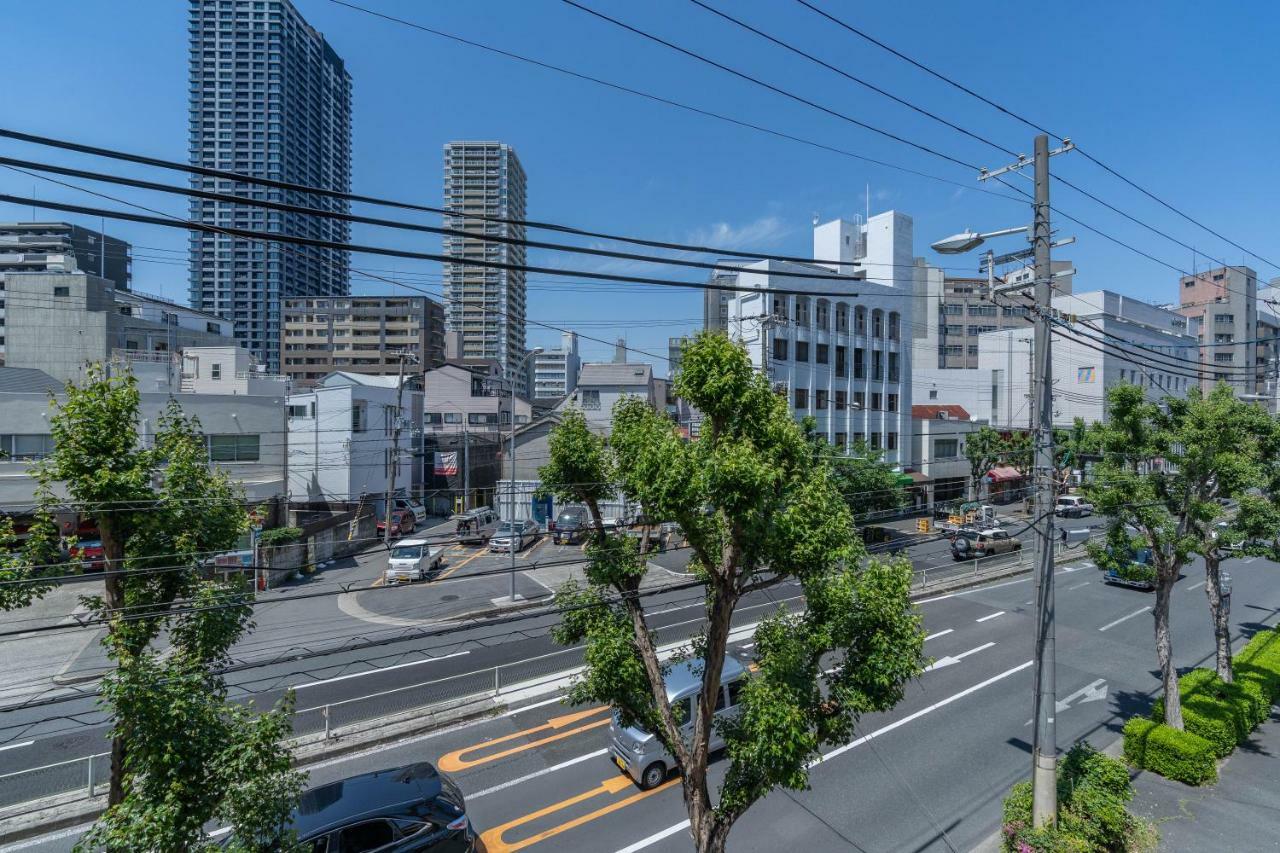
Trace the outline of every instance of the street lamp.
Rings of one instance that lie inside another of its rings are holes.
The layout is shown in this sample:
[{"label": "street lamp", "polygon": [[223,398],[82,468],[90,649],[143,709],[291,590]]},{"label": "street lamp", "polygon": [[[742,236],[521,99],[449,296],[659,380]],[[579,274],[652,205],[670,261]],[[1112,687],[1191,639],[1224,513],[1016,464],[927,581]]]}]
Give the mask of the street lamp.
[{"label": "street lamp", "polygon": [[509,522],[511,526],[509,533],[510,567],[510,598],[513,605],[516,599],[516,587],[515,574],[516,570],[515,505],[516,452],[515,435],[516,430],[515,401],[516,377],[525,370],[529,359],[534,356],[540,354],[545,350],[541,347],[535,347],[527,353],[519,363],[519,367],[510,374],[510,410],[511,426],[510,449],[511,460],[509,490]]},{"label": "street lamp", "polygon": [[962,254],[978,247],[987,239],[1019,233],[1023,233],[1029,231],[1029,225],[982,233],[973,232],[968,229],[958,234],[939,240],[931,245],[932,249],[941,254]]}]

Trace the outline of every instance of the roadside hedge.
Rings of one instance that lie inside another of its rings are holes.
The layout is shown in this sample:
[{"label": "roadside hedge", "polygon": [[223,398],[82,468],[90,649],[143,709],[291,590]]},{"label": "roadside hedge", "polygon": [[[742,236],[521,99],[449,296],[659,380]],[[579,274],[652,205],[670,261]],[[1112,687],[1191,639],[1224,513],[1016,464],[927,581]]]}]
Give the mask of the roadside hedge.
[{"label": "roadside hedge", "polygon": [[1126,761],[1135,766],[1150,770],[1171,779],[1193,785],[1198,785],[1217,780],[1216,757],[1213,745],[1197,735],[1187,731],[1180,731],[1142,717],[1133,717],[1126,724],[1123,731],[1123,750]]},{"label": "roadside hedge", "polygon": [[1003,846],[1009,853],[1073,853],[1082,851],[1130,851],[1154,849],[1154,829],[1129,812],[1126,806],[1134,794],[1124,762],[1108,757],[1082,741],[1064,755],[1058,766],[1058,790],[1059,810],[1057,826],[1036,830],[1032,825],[1032,789],[1029,780],[1015,784],[1003,805]]},{"label": "roadside hedge", "polygon": [[[1204,669],[1195,669],[1179,678],[1179,691],[1182,698],[1182,715],[1185,729],[1209,742],[1219,758],[1228,756],[1239,743],[1246,739],[1259,720],[1257,696],[1239,685],[1223,683],[1215,671]],[[1164,698],[1155,703],[1150,718],[1159,724],[1164,722]]]}]

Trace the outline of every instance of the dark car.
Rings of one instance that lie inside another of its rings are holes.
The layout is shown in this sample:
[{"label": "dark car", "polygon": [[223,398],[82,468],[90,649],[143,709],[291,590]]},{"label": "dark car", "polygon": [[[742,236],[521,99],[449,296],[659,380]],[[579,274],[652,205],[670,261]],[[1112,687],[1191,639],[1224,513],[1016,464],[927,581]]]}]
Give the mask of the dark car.
[{"label": "dark car", "polygon": [[554,521],[553,536],[555,544],[573,544],[585,538],[589,525],[589,518],[587,508],[579,506],[573,506],[562,509]]},{"label": "dark car", "polygon": [[475,837],[465,813],[463,797],[454,783],[429,763],[423,762],[347,778],[304,791],[291,824],[304,850],[310,853],[360,853],[364,851],[455,853],[474,851]]}]

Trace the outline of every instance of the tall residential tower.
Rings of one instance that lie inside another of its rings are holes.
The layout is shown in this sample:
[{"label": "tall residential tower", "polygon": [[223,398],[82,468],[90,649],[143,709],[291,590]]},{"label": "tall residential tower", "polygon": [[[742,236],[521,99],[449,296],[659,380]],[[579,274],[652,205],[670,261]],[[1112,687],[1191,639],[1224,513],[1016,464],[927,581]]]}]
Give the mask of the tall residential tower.
[{"label": "tall residential tower", "polygon": [[[342,60],[287,0],[190,0],[190,163],[288,183],[348,192],[351,185],[351,78]],[[190,299],[192,307],[232,320],[236,338],[276,372],[280,365],[281,301],[291,297],[348,295],[349,262],[345,251],[270,243],[194,231],[190,241]],[[214,225],[293,235],[335,242],[348,242],[350,226],[343,221],[196,199],[191,202],[191,219]],[[321,196],[193,175],[191,187],[343,212],[350,208],[345,202]]]},{"label": "tall residential tower", "polygon": [[[500,142],[451,142],[444,146],[444,203],[452,215],[445,217],[445,227],[464,230],[476,236],[443,238],[444,254],[453,258],[524,265],[526,261],[525,246],[486,240],[487,235],[524,240],[525,227],[512,221],[526,218],[526,175],[513,148]],[[447,330],[460,333],[462,359],[495,359],[507,377],[517,372],[526,353],[526,287],[524,271],[448,262],[444,266],[444,290]],[[528,397],[528,373],[521,371],[514,377],[517,393]]]}]

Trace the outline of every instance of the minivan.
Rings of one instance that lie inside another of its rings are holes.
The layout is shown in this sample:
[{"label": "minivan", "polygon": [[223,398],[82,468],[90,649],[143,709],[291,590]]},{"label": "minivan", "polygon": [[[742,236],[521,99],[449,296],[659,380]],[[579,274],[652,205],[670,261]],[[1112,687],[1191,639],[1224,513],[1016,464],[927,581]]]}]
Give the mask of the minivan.
[{"label": "minivan", "polygon": [[[610,755],[613,762],[644,791],[661,785],[675,765],[674,757],[668,753],[657,736],[636,726],[623,727],[615,710],[610,727]],[[681,732],[687,742],[691,740],[694,726],[693,719],[702,685],[703,661],[694,659],[673,664],[665,679],[667,698],[678,718],[682,720]],[[748,668],[731,656],[726,655],[721,674],[721,689],[714,712],[715,718],[723,719],[737,714],[741,693],[749,677]],[[713,726],[708,744],[713,752],[724,747],[724,741]]]},{"label": "minivan", "polygon": [[589,527],[589,517],[587,509],[581,506],[569,506],[562,509],[555,519],[552,530],[554,542],[558,544],[573,544],[585,538]]},{"label": "minivan", "polygon": [[1055,505],[1055,514],[1061,517],[1083,517],[1093,514],[1093,505],[1080,496],[1072,495],[1064,495],[1057,498]]},{"label": "minivan", "polygon": [[455,534],[458,542],[464,544],[485,544],[491,536],[498,525],[499,521],[497,514],[492,508],[485,506],[471,509],[465,512],[456,514],[451,518],[455,523]]}]

